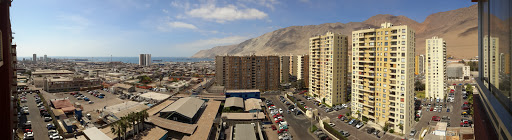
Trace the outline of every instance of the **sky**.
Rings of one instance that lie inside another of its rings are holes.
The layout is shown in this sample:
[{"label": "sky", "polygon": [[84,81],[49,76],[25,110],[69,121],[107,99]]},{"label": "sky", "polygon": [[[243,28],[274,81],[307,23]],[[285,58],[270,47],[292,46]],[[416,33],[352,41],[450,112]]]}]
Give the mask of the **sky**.
[{"label": "sky", "polygon": [[68,56],[105,57],[109,56],[120,57],[136,57],[142,53],[148,53],[155,57],[189,57],[199,51],[217,46],[236,44],[277,29],[291,26],[314,25],[339,22],[343,23],[354,22],[361,22],[377,14],[403,15],[422,23],[426,17],[431,14],[470,6],[476,4],[466,0],[331,0],[190,0],[16,0],[12,2],[11,13],[11,21],[14,38],[13,42],[17,44],[18,57],[28,57],[35,53],[39,56],[45,55],[52,56]]}]

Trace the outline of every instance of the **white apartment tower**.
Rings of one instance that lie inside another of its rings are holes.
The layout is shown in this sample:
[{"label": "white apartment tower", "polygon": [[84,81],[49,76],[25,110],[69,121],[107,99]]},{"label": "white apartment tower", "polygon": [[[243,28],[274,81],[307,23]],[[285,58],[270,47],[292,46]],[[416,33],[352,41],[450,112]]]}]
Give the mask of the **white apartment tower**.
[{"label": "white apartment tower", "polygon": [[347,36],[330,32],[328,32],[324,35],[315,36],[309,39],[309,94],[315,97],[316,100],[320,101],[332,106],[333,105],[347,102],[346,101],[346,80],[348,63],[348,43]]},{"label": "white apartment tower", "polygon": [[[364,118],[379,125],[383,126],[389,122],[389,128],[401,133],[405,133],[409,132],[414,121],[414,103],[415,43],[415,31],[411,28],[405,25],[394,26],[390,23],[383,23],[379,29],[371,28],[352,31],[352,89],[351,108],[352,116],[360,119]],[[401,124],[403,127],[402,131],[400,128]]]},{"label": "white apartment tower", "polygon": [[[490,36],[492,37],[485,36],[483,40],[483,59],[484,64],[483,65],[483,69],[484,79],[488,79],[496,88],[499,88],[499,72],[501,68],[500,67],[500,61],[499,56],[500,58],[499,51],[499,38]],[[489,61],[489,58],[493,58],[491,59]]]},{"label": "white apartment tower", "polygon": [[444,94],[446,89],[446,85],[445,80],[447,80],[446,69],[446,42],[441,38],[435,36],[430,39],[426,39],[426,55],[425,72],[426,84],[425,82],[426,97],[431,99],[440,100],[444,100]]}]

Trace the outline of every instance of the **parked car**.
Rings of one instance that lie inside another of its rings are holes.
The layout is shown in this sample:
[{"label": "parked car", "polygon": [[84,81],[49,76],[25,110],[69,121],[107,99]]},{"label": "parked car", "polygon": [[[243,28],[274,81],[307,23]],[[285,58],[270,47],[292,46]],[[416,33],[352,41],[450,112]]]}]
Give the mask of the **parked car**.
[{"label": "parked car", "polygon": [[409,135],[411,136],[414,136],[416,132],[416,130],[413,129],[413,131],[412,129]]},{"label": "parked car", "polygon": [[271,125],[272,130],[277,130],[277,129],[275,125]]},{"label": "parked car", "polygon": [[364,126],[364,123],[363,122],[359,122],[356,126],[357,129],[362,128],[360,127]]},{"label": "parked car", "polygon": [[372,134],[376,129],[372,127],[373,128],[367,128],[367,132],[368,134]]},{"label": "parked car", "polygon": [[351,125],[357,120],[353,119],[349,121],[348,124]]},{"label": "parked car", "polygon": [[52,118],[50,117],[44,117],[44,121],[47,122],[52,121]]},{"label": "parked car", "polygon": [[34,139],[34,135],[33,132],[26,132],[28,133],[24,133],[23,139],[25,140],[29,140]]},{"label": "parked car", "polygon": [[432,119],[432,121],[440,121],[441,117],[437,116],[433,116]]},{"label": "parked car", "polygon": [[327,123],[332,127],[334,127],[336,125],[333,123]]}]

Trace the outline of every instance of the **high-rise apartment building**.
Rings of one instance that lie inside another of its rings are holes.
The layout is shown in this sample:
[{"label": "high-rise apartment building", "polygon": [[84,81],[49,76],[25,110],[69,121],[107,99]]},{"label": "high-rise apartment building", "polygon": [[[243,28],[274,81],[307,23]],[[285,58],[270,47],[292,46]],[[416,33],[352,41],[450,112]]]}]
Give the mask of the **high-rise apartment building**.
[{"label": "high-rise apartment building", "polygon": [[44,58],[44,60],[42,61],[47,62],[47,55],[45,53]]},{"label": "high-rise apartment building", "polygon": [[249,56],[216,56],[215,62],[216,64],[216,81],[217,85],[225,86],[225,89],[248,89],[271,90],[278,90],[280,82],[280,56],[261,56],[251,55]]},{"label": "high-rise apartment building", "polygon": [[305,54],[307,55],[299,55],[295,56],[296,58],[296,60],[293,60],[297,62],[296,65],[296,79],[299,80],[303,79],[302,80],[304,83],[304,87],[308,87],[309,85],[309,55]]},{"label": "high-rise apartment building", "polygon": [[445,80],[447,80],[446,69],[446,42],[441,38],[435,36],[430,39],[426,39],[426,59],[425,72],[426,84],[425,82],[426,97],[431,99],[440,100],[444,100],[444,98],[446,87]]},{"label": "high-rise apartment building", "polygon": [[417,75],[422,74],[424,73],[425,59],[424,55],[416,55],[415,58],[415,74]]},{"label": "high-rise apartment building", "polygon": [[280,56],[280,72],[281,70],[280,77],[280,83],[289,83],[290,81],[290,64],[291,56]]},{"label": "high-rise apartment building", "polygon": [[[415,47],[415,31],[406,25],[394,26],[390,23],[382,23],[380,29],[373,28],[354,31],[352,33],[352,98],[351,111],[353,116],[361,119],[365,118],[372,122],[383,126],[389,122],[389,127],[397,132],[406,133],[410,131],[414,120],[414,69]],[[404,127],[400,131],[400,123]]]},{"label": "high-rise apartment building", "polygon": [[0,0],[0,111],[4,114],[0,116],[0,123],[2,126],[0,129],[0,137],[3,139],[20,139],[14,135],[16,135],[17,113],[15,110],[17,109],[17,94],[16,85],[17,87],[16,78],[16,50],[16,45],[12,45],[12,35],[10,19],[10,7],[12,1],[8,0]]},{"label": "high-rise apartment building", "polygon": [[485,77],[492,82],[495,87],[499,88],[499,82],[500,76],[499,74],[501,69],[500,66],[500,54],[499,56],[500,39],[497,37],[489,37],[485,36],[483,40],[483,53],[482,55],[484,60],[483,61],[483,73],[484,77]]},{"label": "high-rise apartment building", "polygon": [[298,55],[291,55],[290,58],[290,67],[289,65],[290,73],[289,71],[290,75],[290,79],[293,81],[298,80],[297,76],[298,76],[297,74],[298,70],[297,65],[298,67]]},{"label": "high-rise apartment building", "polygon": [[35,64],[37,61],[37,55],[35,54],[33,54],[33,59],[32,59]]},{"label": "high-rise apartment building", "polygon": [[316,100],[332,106],[332,105],[344,103],[346,102],[347,89],[346,88],[348,61],[348,41],[347,36],[331,32],[328,32],[324,35],[315,36],[309,39],[309,94],[314,96]]},{"label": "high-rise apartment building", "polygon": [[144,66],[150,66],[151,64],[151,54],[139,54],[139,65]]},{"label": "high-rise apartment building", "polygon": [[[478,3],[478,77],[474,77],[479,92],[474,92],[473,97],[473,106],[474,110],[472,116],[474,124],[475,139],[506,140],[512,139],[512,92],[511,87],[512,75],[506,71],[512,67],[510,57],[504,56],[502,60],[499,59],[501,53],[506,54],[512,54],[512,45],[510,44],[512,37],[512,25],[509,20],[512,16],[512,2],[509,0],[471,0]],[[508,61],[504,63],[499,62]]]}]

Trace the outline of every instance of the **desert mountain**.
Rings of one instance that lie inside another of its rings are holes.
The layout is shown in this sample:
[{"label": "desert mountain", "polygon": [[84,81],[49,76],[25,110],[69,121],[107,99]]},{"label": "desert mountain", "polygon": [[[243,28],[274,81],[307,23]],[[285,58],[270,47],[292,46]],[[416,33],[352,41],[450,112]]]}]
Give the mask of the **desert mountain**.
[{"label": "desert mountain", "polygon": [[388,22],[398,25],[407,25],[416,30],[416,55],[425,54],[425,40],[434,36],[438,36],[445,39],[447,46],[447,55],[457,58],[470,58],[478,55],[477,49],[478,39],[477,30],[478,23],[477,21],[478,17],[477,4],[469,7],[443,12],[435,13],[428,16],[423,23],[419,23],[404,16],[382,15],[380,14],[372,17],[362,22],[336,23],[327,23],[318,25],[294,26],[283,28],[270,32],[264,34],[258,37],[247,40],[239,44],[224,46],[219,46],[206,50],[202,50],[192,56],[196,58],[212,58],[217,55],[246,55],[251,54],[262,55],[277,54],[275,55],[300,54],[307,54],[308,50],[308,42],[310,37],[323,34],[329,31],[336,33],[341,33],[348,36],[349,44],[351,44],[351,31],[367,28],[379,28],[381,23]]}]

